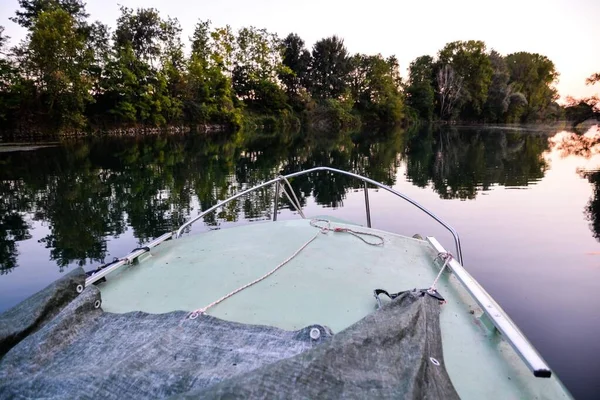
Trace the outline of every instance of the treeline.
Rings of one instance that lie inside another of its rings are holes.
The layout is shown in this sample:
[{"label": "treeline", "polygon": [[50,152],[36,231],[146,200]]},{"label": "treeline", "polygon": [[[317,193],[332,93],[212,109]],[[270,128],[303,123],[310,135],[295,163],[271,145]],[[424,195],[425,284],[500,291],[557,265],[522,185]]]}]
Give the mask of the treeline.
[{"label": "treeline", "polygon": [[487,51],[485,43],[481,41],[456,41],[448,44],[439,51],[436,58],[427,55],[419,57],[410,64],[408,81],[406,89],[407,102],[422,119],[456,120],[495,123],[514,123],[553,121],[564,118],[564,111],[556,101],[560,96],[554,86],[559,76],[552,61],[543,55],[524,52],[518,52],[504,56],[493,50]]},{"label": "treeline", "polygon": [[529,122],[555,120],[563,117],[564,111],[555,101],[558,95],[553,86],[558,77],[553,62],[541,55],[521,52],[503,56],[493,50],[489,53],[482,41],[453,42],[445,46],[436,57],[422,56],[411,63],[408,81],[401,80],[397,58],[379,55],[350,54],[341,38],[334,36],[320,40],[309,50],[302,39],[293,33],[282,39],[264,29],[248,27],[234,31],[230,26],[212,27],[209,21],[198,21],[186,51],[182,38],[182,30],[177,19],[161,17],[157,10],[150,8],[130,9],[124,6],[113,30],[101,22],[90,22],[82,0],[19,0],[20,6],[12,20],[28,30],[27,38],[12,49],[0,26],[0,125],[4,131],[78,131],[111,129],[123,127],[203,126],[209,123],[237,129],[247,120],[259,125],[298,126],[303,121],[318,128],[329,129],[366,123],[393,124],[415,119],[490,122]]},{"label": "treeline", "polygon": [[90,23],[82,0],[19,0],[20,8],[12,20],[28,30],[27,38],[19,45],[7,51],[8,38],[1,34],[0,124],[6,129],[26,129],[40,127],[61,130],[123,126],[149,126],[218,124],[234,127],[241,126],[243,114],[267,115],[298,123],[296,116],[304,112],[346,125],[357,124],[356,114],[361,114],[366,121],[393,123],[402,120],[404,108],[398,62],[394,57],[350,55],[341,39],[335,36],[318,41],[309,52],[300,36],[292,34],[282,39],[264,29],[249,27],[234,32],[230,27],[212,27],[209,21],[200,21],[195,27],[188,55],[184,49],[179,21],[163,17],[153,8],[130,9],[123,6],[113,32],[101,22]]}]

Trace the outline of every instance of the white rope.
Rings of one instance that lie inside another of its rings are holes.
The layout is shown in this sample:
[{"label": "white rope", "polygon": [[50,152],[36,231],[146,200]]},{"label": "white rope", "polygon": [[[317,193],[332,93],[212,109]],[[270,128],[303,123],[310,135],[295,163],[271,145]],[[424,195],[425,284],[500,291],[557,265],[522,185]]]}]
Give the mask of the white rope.
[{"label": "white rope", "polygon": [[[344,228],[338,227],[332,229],[330,226],[330,221],[325,219],[312,219],[310,222],[311,226],[316,227],[320,229],[325,232],[330,231],[337,232],[341,232],[348,233],[363,241],[365,243],[369,245],[376,246],[382,246],[385,241],[383,237],[372,233],[357,231],[348,228]],[[370,242],[365,239],[361,235],[374,237],[380,240],[377,242]],[[326,222],[328,226],[321,226],[316,223],[319,222]]]},{"label": "white rope", "polygon": [[274,273],[289,262],[294,258],[305,248],[313,241],[318,237],[319,233],[326,233],[326,231],[319,231],[309,240],[305,243],[289,257],[272,270],[266,274],[255,280],[229,293],[217,300],[202,308],[197,309],[188,315],[190,319],[195,319],[199,315],[205,313],[209,309],[247,288],[265,279]]},{"label": "white rope", "polygon": [[293,197],[293,201],[292,199],[288,193],[284,185],[283,189],[283,192],[286,196],[289,201],[295,209],[303,219],[307,219],[306,218],[302,210],[302,207],[291,185],[285,176],[281,175],[278,178],[283,181],[284,181],[287,186],[289,189]]},{"label": "white rope", "polygon": [[[229,293],[206,306],[195,310],[188,314],[188,318],[193,319],[197,318],[200,314],[204,314],[209,309],[215,306],[238,293],[260,282],[273,274],[293,259],[304,249],[317,238],[319,234],[326,234],[330,231],[337,232],[345,232],[350,233],[360,239],[367,244],[375,246],[382,245],[384,241],[383,237],[377,235],[364,232],[358,232],[352,231],[346,228],[331,228],[331,221],[324,219],[314,219],[309,222],[311,226],[319,228],[319,231],[309,240],[305,243],[289,257],[282,262],[269,272],[255,280]],[[379,238],[382,243],[372,243],[359,236],[359,234],[373,236]],[[327,226],[321,226],[316,223],[319,222],[325,222]]]},{"label": "white rope", "polygon": [[447,267],[449,263],[452,259],[453,258],[451,254],[449,253],[439,253],[434,260],[435,262],[435,259],[440,258],[445,261],[444,262],[444,263],[435,279],[429,289],[431,291],[437,291],[436,287],[437,283],[446,267]]}]

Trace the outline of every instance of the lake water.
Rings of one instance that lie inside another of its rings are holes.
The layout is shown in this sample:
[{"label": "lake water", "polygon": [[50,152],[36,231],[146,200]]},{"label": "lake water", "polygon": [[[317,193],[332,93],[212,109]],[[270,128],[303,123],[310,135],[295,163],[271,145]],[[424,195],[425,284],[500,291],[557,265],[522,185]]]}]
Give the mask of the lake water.
[{"label": "lake water", "polygon": [[[577,398],[597,398],[600,391],[600,313],[595,296],[600,290],[600,156],[596,155],[593,136],[599,133],[594,127],[582,137],[566,132],[498,127],[494,128],[423,127],[418,130],[325,135],[297,134],[237,134],[224,137],[178,136],[97,139],[69,141],[40,148],[26,148],[11,152],[0,146],[0,313],[27,297],[79,264],[90,270],[182,224],[185,220],[240,190],[281,174],[323,165],[351,171],[385,183],[417,200],[454,226],[461,235],[465,265],[517,323]],[[296,179],[292,183],[309,215],[325,214],[365,224],[364,196],[357,181],[325,173]],[[451,236],[428,218],[389,193],[372,189],[370,195],[373,227],[409,235],[416,233],[437,236],[448,249],[453,249]],[[234,202],[195,225],[190,234],[271,218],[273,193],[271,188]],[[279,219],[299,218],[283,203]],[[400,283],[396,290],[408,289]]]}]

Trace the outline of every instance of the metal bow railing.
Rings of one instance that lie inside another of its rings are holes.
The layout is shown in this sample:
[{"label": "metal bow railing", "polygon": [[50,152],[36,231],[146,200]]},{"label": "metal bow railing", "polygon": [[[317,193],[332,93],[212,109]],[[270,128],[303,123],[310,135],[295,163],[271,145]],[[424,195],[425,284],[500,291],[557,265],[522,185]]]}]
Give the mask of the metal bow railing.
[{"label": "metal bow railing", "polygon": [[230,197],[203,211],[193,218],[181,225],[176,232],[170,232],[163,235],[151,242],[143,249],[137,249],[133,251],[126,256],[111,264],[106,268],[99,271],[86,280],[86,285],[91,284],[101,279],[113,271],[124,265],[129,264],[135,259],[152,248],[169,239],[180,237],[185,229],[206,215],[234,200],[257,190],[271,185],[275,185],[275,195],[273,215],[272,220],[277,221],[277,216],[280,188],[282,181],[299,176],[321,171],[327,171],[332,173],[343,174],[361,180],[364,184],[365,206],[367,222],[367,226],[371,228],[371,223],[370,206],[368,192],[368,185],[372,185],[387,191],[405,200],[427,214],[450,232],[453,236],[456,250],[456,256],[460,263],[463,264],[463,258],[461,245],[459,236],[455,229],[433,213],[414,200],[403,194],[389,187],[369,178],[349,172],[329,167],[318,167],[281,176],[240,192]]},{"label": "metal bow railing", "polygon": [[454,239],[457,259],[463,265],[463,258],[461,245],[459,236],[456,230],[432,212],[414,200],[388,186],[366,177],[349,172],[329,167],[318,167],[281,176],[240,192],[213,206],[202,212],[182,225],[176,232],[175,237],[180,237],[184,229],[208,214],[216,210],[226,204],[236,199],[259,189],[275,184],[275,196],[273,217],[273,221],[277,221],[277,215],[280,187],[282,180],[287,179],[320,171],[327,171],[332,173],[343,174],[361,180],[364,184],[365,206],[367,222],[367,226],[371,228],[371,223],[370,206],[368,192],[368,184],[372,185],[387,191],[403,199],[418,208],[439,223],[451,233]]}]

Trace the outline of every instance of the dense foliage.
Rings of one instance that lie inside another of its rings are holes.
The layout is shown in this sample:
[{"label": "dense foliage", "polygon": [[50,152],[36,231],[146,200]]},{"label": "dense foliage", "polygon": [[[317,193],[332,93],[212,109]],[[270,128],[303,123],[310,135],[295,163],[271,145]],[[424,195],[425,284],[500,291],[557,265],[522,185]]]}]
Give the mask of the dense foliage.
[{"label": "dense foliage", "polygon": [[556,102],[559,96],[554,86],[558,79],[558,74],[552,61],[543,55],[524,52],[518,52],[504,56],[493,50],[487,51],[485,43],[481,41],[457,41],[449,43],[438,52],[437,59],[429,56],[421,56],[410,64],[407,89],[407,102],[416,112],[419,117],[425,119],[457,120],[482,122],[505,123],[553,121],[563,118],[562,109]]},{"label": "dense foliage", "polygon": [[4,131],[79,131],[111,129],[125,127],[201,126],[209,124],[235,128],[248,121],[261,125],[282,120],[299,125],[301,119],[314,121],[316,126],[333,127],[358,124],[362,113],[364,122],[394,124],[403,121],[404,103],[397,61],[379,56],[349,55],[342,39],[335,36],[318,41],[310,52],[299,35],[291,34],[282,40],[264,29],[246,27],[234,32],[231,27],[212,27],[209,21],[199,21],[191,38],[191,50],[187,53],[181,38],[181,27],[176,19],[164,18],[153,8],[131,9],[123,6],[113,31],[100,22],[89,23],[83,0],[19,0],[20,8],[12,20],[28,30],[27,39],[11,50],[0,26],[0,122]]},{"label": "dense foliage", "polygon": [[396,124],[412,119],[490,122],[525,122],[555,120],[563,117],[563,110],[555,102],[558,96],[554,85],[558,78],[553,62],[544,56],[523,52],[502,56],[479,41],[451,42],[438,52],[437,57],[423,56],[411,62],[407,82],[401,80],[397,58],[378,55],[350,54],[341,38],[334,36],[319,40],[309,49],[298,35],[293,33],[282,39],[264,29],[245,27],[235,31],[229,26],[215,28],[207,21],[198,21],[187,50],[181,38],[182,31],[177,19],[163,17],[153,8],[130,9],[124,6],[113,30],[100,22],[90,22],[82,0],[19,0],[20,8],[12,19],[28,31],[26,39],[12,49],[0,26],[0,126],[7,132],[51,131],[64,132],[174,126],[199,127],[210,125],[233,128],[250,123],[260,126],[298,126],[303,122],[318,129],[331,129],[363,123]]}]

